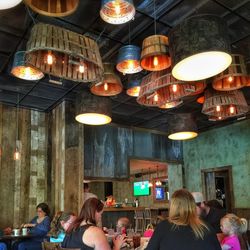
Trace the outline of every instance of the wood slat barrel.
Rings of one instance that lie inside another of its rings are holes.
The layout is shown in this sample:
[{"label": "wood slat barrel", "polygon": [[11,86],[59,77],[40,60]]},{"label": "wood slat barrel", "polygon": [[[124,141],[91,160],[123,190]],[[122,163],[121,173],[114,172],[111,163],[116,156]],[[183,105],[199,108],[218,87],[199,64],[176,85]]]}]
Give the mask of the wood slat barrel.
[{"label": "wood slat barrel", "polygon": [[43,15],[57,17],[61,17],[69,15],[73,13],[77,8],[79,4],[79,0],[24,0],[25,4],[29,6],[32,10],[38,13]]},{"label": "wood slat barrel", "polygon": [[[98,81],[102,78],[103,70],[102,62],[97,43],[93,40],[89,38],[71,31],[53,25],[38,23],[32,29],[29,40],[28,39],[26,50],[26,57],[27,63],[41,70],[42,72],[62,78],[80,82],[91,82]],[[54,61],[51,65],[47,63],[45,59],[48,53],[52,56]],[[80,72],[79,65],[83,65],[84,69],[83,72]]]}]

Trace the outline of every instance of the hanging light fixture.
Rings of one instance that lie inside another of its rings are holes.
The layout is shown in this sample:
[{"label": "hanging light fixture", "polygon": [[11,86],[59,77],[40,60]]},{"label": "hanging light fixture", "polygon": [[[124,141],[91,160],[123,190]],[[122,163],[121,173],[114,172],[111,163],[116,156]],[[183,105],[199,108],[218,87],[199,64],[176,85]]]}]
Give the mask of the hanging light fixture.
[{"label": "hanging light fixture", "polygon": [[54,25],[39,23],[34,25],[31,31],[30,37],[27,43],[26,59],[27,65],[31,65],[45,73],[58,77],[78,82],[97,82],[102,78],[103,72],[103,67],[98,45],[94,40],[87,37]]},{"label": "hanging light fixture", "polygon": [[139,79],[135,80],[129,80],[128,82],[127,89],[126,93],[130,96],[134,97],[138,97],[140,89],[140,86],[141,80],[137,80]]},{"label": "hanging light fixture", "polygon": [[101,97],[95,96],[89,93],[83,92],[83,93],[79,95],[76,99],[76,114],[75,119],[80,123],[86,124],[89,125],[102,125],[110,123],[112,119],[111,118],[111,104],[110,99],[103,97]]},{"label": "hanging light fixture", "polygon": [[11,71],[11,74],[18,78],[26,80],[30,80],[32,81],[39,80],[44,77],[44,74],[39,70],[31,66],[29,66],[26,64],[25,55],[25,51],[19,51],[15,53],[14,59]]},{"label": "hanging light fixture", "polygon": [[171,109],[177,107],[183,103],[183,101],[181,100],[176,100],[178,101],[167,102],[160,106],[159,107],[159,108],[164,109]]},{"label": "hanging light fixture", "polygon": [[198,133],[197,130],[197,126],[192,115],[193,114],[184,113],[186,114],[181,113],[183,114],[177,114],[173,115],[169,121],[168,138],[172,140],[186,140],[191,139],[197,137]]},{"label": "hanging light fixture", "polygon": [[247,113],[249,109],[247,103],[243,94],[240,90],[226,91],[218,91],[210,89],[205,90],[205,96],[203,105],[202,109],[202,113],[208,115],[210,120],[215,120],[217,117],[217,120],[222,120],[233,117],[237,117],[243,115]]},{"label": "hanging light fixture", "polygon": [[148,186],[151,187],[153,187],[153,185],[152,181],[150,167],[149,169],[149,182]]},{"label": "hanging light fixture", "polygon": [[90,91],[94,94],[100,96],[113,96],[118,94],[122,92],[123,87],[121,81],[119,77],[114,71],[114,65],[110,63],[105,63],[103,64],[104,68],[104,71],[103,78],[100,82],[94,83],[90,86]]},{"label": "hanging light fixture", "polygon": [[33,11],[38,13],[44,15],[52,17],[63,17],[72,14],[77,8],[79,4],[79,0],[31,0],[24,0],[24,3],[32,9]]},{"label": "hanging light fixture", "polygon": [[17,101],[16,114],[16,144],[15,142],[16,146],[15,149],[14,156],[13,156],[15,161],[21,160],[20,159],[21,155],[20,152],[19,143],[20,145],[19,140],[19,93],[18,95]]},{"label": "hanging light fixture", "polygon": [[157,179],[155,183],[156,186],[161,186],[162,184],[162,183],[159,179],[158,166],[157,164]]},{"label": "hanging light fixture", "polygon": [[17,6],[18,4],[22,2],[22,0],[8,0],[6,1],[0,1],[0,10],[3,10],[11,8]]},{"label": "hanging light fixture", "polygon": [[230,45],[227,33],[226,25],[220,17],[213,15],[199,15],[197,16],[192,16],[186,19],[180,24],[173,28],[169,33],[170,53],[173,65],[172,75],[177,79],[185,81],[195,81],[208,78],[218,74],[226,69],[231,64],[232,60],[230,53]]},{"label": "hanging light fixture", "polygon": [[138,98],[137,97],[137,102],[142,105],[156,107],[156,106],[160,107],[167,103],[178,104],[181,98],[186,97],[184,96],[194,95],[199,93],[205,89],[206,85],[204,81],[194,82],[185,82],[175,79],[171,74],[169,69],[161,71],[153,72],[144,77],[142,80],[141,86]]},{"label": "hanging light fixture", "polygon": [[102,0],[102,4],[101,8],[100,13],[101,18],[106,22],[112,24],[122,24],[127,22],[133,19],[135,15],[135,8],[133,2],[133,0]]},{"label": "hanging light fixture", "polygon": [[224,71],[222,72],[214,78],[214,80],[212,84],[213,88],[220,91],[228,91],[238,89],[243,87],[247,85],[248,82],[250,77],[247,74],[247,72],[243,56],[238,54],[232,54],[232,62],[230,66]]},{"label": "hanging light fixture", "polygon": [[117,63],[116,68],[118,71],[124,74],[132,74],[140,72],[142,69],[140,65],[140,52],[141,52],[140,48],[134,45],[128,45],[121,47],[119,50]]}]

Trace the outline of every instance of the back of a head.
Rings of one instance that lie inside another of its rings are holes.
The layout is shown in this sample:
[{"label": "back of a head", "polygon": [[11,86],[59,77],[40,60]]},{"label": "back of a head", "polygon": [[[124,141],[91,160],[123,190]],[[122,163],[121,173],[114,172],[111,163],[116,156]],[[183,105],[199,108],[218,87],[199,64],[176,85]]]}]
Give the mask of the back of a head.
[{"label": "back of a head", "polygon": [[248,225],[247,224],[247,220],[244,218],[240,218],[234,214],[230,213],[231,214],[226,214],[222,219],[222,220],[227,219],[229,222],[235,234],[241,234],[246,232],[247,230]]},{"label": "back of a head", "polygon": [[180,190],[175,191],[172,196],[170,202],[169,221],[174,224],[179,225],[188,225],[193,229],[194,233],[197,238],[203,238],[204,234],[204,232],[207,228],[203,222],[201,222],[197,215],[196,210],[196,205],[193,197],[191,193],[188,191],[184,189],[180,189]]}]

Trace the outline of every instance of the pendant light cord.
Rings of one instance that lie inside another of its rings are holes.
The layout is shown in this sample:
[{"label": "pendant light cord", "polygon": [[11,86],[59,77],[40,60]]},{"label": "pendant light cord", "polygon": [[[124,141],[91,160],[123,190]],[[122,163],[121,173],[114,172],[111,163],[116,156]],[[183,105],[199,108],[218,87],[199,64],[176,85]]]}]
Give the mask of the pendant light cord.
[{"label": "pendant light cord", "polygon": [[129,46],[131,42],[130,31],[130,21],[129,23]]},{"label": "pendant light cord", "polygon": [[155,0],[154,1],[153,3],[154,7],[154,30],[156,36],[156,9]]},{"label": "pendant light cord", "polygon": [[16,143],[17,143],[19,135],[19,126],[18,128],[19,122],[18,123],[19,118],[18,120],[19,116],[19,92],[18,94],[17,101],[16,116],[16,121],[17,119],[16,124],[16,130],[17,128],[16,137]]}]

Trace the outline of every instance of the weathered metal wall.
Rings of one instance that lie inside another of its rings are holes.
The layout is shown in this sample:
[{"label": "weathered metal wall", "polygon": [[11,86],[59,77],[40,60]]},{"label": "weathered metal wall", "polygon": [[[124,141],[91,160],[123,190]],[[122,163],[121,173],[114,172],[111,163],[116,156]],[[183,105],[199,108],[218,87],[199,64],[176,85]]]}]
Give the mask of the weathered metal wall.
[{"label": "weathered metal wall", "polygon": [[233,185],[233,189],[236,208],[250,208],[250,185],[249,187],[250,179],[250,120],[239,122],[228,126],[212,130],[202,133],[196,138],[192,140],[184,142],[183,149],[184,156],[185,178],[186,187],[192,191],[199,191],[202,189],[201,176],[201,170],[204,169],[214,168],[232,165]]}]

